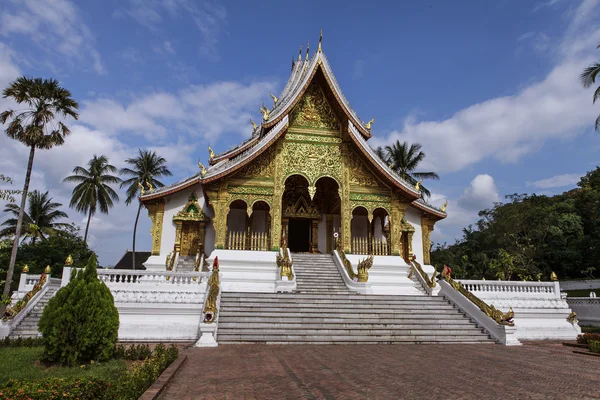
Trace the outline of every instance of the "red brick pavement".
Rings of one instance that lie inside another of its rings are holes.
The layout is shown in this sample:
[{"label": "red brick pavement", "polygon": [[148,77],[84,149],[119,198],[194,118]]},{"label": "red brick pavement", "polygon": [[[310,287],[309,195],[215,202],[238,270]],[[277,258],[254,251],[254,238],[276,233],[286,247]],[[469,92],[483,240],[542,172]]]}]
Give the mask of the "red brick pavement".
[{"label": "red brick pavement", "polygon": [[555,343],[529,343],[519,347],[506,347],[498,345],[249,345],[225,345],[206,349],[191,348],[185,351],[189,358],[172,380],[161,399],[365,399],[600,399],[600,358],[573,354],[572,349]]}]

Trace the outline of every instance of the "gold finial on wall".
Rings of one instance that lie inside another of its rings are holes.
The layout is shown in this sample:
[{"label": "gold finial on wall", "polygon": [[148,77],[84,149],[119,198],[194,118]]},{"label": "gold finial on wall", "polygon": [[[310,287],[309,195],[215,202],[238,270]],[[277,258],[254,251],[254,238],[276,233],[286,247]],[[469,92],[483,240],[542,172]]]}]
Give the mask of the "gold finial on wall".
[{"label": "gold finial on wall", "polygon": [[422,183],[423,180],[421,179],[416,183],[415,188],[418,192],[421,188],[420,187]]},{"label": "gold finial on wall", "polygon": [[198,166],[201,171],[201,176],[204,176],[207,172],[207,171],[203,164],[199,161],[198,162]]},{"label": "gold finial on wall", "polygon": [[558,278],[555,272],[552,272],[550,277],[552,281],[558,281]]},{"label": "gold finial on wall", "polygon": [[322,47],[323,31],[321,27],[320,31],[320,35],[318,47],[318,51],[319,53],[322,52]]},{"label": "gold finial on wall", "polygon": [[257,124],[251,119],[250,118],[250,123],[251,123],[253,127],[253,131],[255,131],[257,128]]},{"label": "gold finial on wall", "polygon": [[44,270],[45,275],[46,274],[50,274],[51,273],[51,269],[49,265],[48,264]]},{"label": "gold finial on wall", "polygon": [[442,212],[446,212],[447,204],[448,206],[448,202],[447,199],[443,205],[442,204],[441,210]]},{"label": "gold finial on wall", "polygon": [[366,129],[370,130],[372,125],[374,122],[374,118],[373,118],[365,125],[366,127]]},{"label": "gold finial on wall", "polygon": [[71,255],[69,254],[65,261],[65,266],[71,266],[73,264],[73,260]]},{"label": "gold finial on wall", "polygon": [[27,273],[29,272],[29,268],[27,264],[25,264],[22,270],[23,273]]},{"label": "gold finial on wall", "polygon": [[212,149],[209,144],[208,148],[209,156],[209,161],[212,161],[214,159],[215,155],[214,151]]}]

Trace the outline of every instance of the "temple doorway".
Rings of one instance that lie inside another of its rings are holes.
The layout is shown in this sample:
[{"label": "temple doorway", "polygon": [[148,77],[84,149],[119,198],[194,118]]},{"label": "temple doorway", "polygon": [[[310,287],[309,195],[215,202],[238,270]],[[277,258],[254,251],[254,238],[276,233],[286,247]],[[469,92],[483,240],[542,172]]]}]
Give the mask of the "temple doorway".
[{"label": "temple doorway", "polygon": [[291,252],[309,252],[311,249],[311,220],[302,218],[290,218],[288,228],[289,237],[288,240],[288,246]]}]

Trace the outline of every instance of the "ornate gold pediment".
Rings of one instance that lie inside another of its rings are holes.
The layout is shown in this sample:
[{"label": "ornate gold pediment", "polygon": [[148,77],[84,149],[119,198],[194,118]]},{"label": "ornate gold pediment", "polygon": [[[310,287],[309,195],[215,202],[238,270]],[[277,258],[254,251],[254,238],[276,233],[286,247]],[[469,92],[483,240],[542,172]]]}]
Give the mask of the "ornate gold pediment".
[{"label": "ornate gold pediment", "polygon": [[340,125],[322,90],[319,85],[313,80],[306,90],[302,98],[298,104],[294,109],[292,113],[292,119],[291,126],[301,127],[315,129],[340,130]]},{"label": "ornate gold pediment", "polygon": [[198,202],[198,199],[194,191],[188,199],[188,201],[181,211],[180,211],[173,217],[173,221],[208,221],[208,219],[202,210]]},{"label": "ornate gold pediment", "polygon": [[289,218],[309,218],[313,219],[316,218],[320,218],[320,214],[311,202],[306,201],[305,197],[300,197],[295,203],[287,206],[284,212],[284,217]]},{"label": "ornate gold pediment", "polygon": [[407,232],[413,232],[415,231],[414,227],[403,218],[402,217],[401,224],[401,230]]}]

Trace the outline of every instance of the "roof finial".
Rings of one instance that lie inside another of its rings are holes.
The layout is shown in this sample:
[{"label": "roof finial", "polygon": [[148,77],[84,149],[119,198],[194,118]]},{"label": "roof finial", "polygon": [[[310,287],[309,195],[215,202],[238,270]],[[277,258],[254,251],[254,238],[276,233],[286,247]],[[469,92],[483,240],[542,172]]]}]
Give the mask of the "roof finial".
[{"label": "roof finial", "polygon": [[318,47],[318,51],[319,53],[322,52],[322,45],[323,31],[321,27],[320,31],[320,35]]},{"label": "roof finial", "polygon": [[302,45],[300,45],[300,48],[298,56],[298,61],[302,61]]},{"label": "roof finial", "polygon": [[306,61],[309,61],[309,55],[310,41],[309,41],[307,46],[306,53]]},{"label": "roof finial", "polygon": [[253,129],[253,133],[257,128],[257,126],[255,122],[251,119],[250,120],[251,125],[252,123]]},{"label": "roof finial", "polygon": [[273,107],[275,107],[277,104],[278,98],[271,93],[270,92],[270,97],[272,98],[274,103]]},{"label": "roof finial", "polygon": [[446,199],[445,203],[442,205],[441,210],[442,212],[446,212],[446,209],[448,204],[448,200]]},{"label": "roof finial", "polygon": [[372,125],[374,122],[374,118],[373,118],[365,125],[366,129],[370,130]]},{"label": "roof finial", "polygon": [[295,60],[293,56],[292,57],[291,70],[293,71],[295,63]]},{"label": "roof finial", "polygon": [[203,164],[199,161],[198,162],[198,166],[201,171],[201,176],[203,177],[207,172],[207,171]]}]

